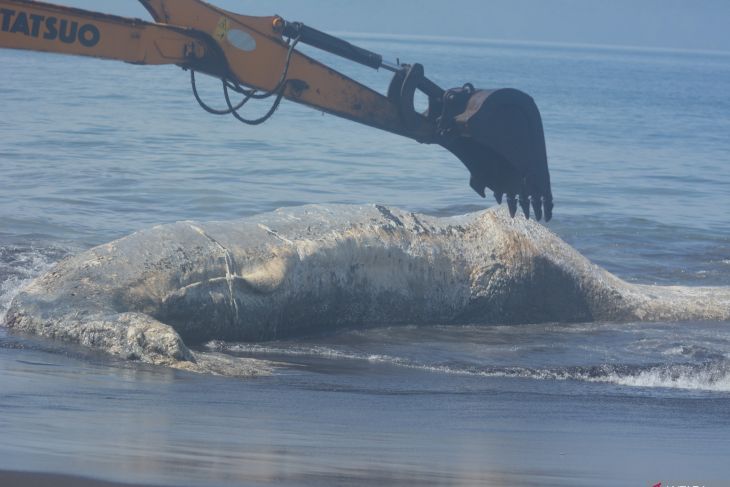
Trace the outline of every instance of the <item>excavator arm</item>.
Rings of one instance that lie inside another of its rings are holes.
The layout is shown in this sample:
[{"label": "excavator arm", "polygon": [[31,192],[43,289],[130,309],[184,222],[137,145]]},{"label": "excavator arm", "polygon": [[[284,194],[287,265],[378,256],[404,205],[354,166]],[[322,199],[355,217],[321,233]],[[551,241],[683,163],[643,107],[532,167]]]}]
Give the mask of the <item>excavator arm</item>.
[{"label": "excavator arm", "polygon": [[[194,95],[203,108],[214,114],[229,114],[250,125],[262,123],[271,116],[284,98],[329,113],[425,143],[441,145],[457,156],[471,173],[470,186],[484,198],[488,187],[500,204],[505,194],[512,217],[520,205],[528,218],[531,205],[536,218],[551,218],[553,205],[542,124],[539,112],[531,97],[515,89],[479,90],[470,85],[444,90],[426,77],[420,64],[388,64],[377,54],[297,22],[290,22],[278,16],[252,17],[231,13],[199,0],[140,0],[156,22],[148,22],[27,0],[0,0],[0,47],[89,56],[138,64],[174,64],[190,71]],[[295,49],[299,43],[307,44],[372,68],[390,70],[393,76],[387,95],[380,94]],[[221,79],[227,108],[220,111],[207,106],[199,96],[195,81],[196,71]],[[250,119],[243,117],[242,109],[250,99],[272,99],[271,109],[262,118]],[[413,107],[416,90],[426,94],[429,100],[428,111],[419,114]]]},{"label": "excavator arm", "polygon": [[26,0],[0,0],[0,47],[87,56],[124,61],[136,64],[150,64],[154,65],[169,64],[183,65],[193,58],[201,59],[207,57],[208,38],[201,38],[200,33],[193,29],[149,22]]}]

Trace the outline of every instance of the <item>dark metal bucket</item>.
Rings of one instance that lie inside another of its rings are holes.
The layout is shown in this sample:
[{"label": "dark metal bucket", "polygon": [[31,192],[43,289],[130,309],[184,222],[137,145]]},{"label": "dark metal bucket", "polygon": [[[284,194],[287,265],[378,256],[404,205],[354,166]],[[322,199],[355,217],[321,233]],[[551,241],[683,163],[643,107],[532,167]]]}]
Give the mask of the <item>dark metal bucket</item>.
[{"label": "dark metal bucket", "polygon": [[493,192],[498,202],[502,202],[502,196],[506,194],[510,212],[514,216],[518,202],[528,217],[531,205],[538,220],[544,215],[547,222],[552,216],[553,204],[543,128],[539,110],[531,97],[523,92],[510,88],[494,90],[475,90],[469,98],[463,111],[453,117],[454,133],[459,135],[439,143],[459,158],[471,173],[470,186],[484,198],[486,187]]}]

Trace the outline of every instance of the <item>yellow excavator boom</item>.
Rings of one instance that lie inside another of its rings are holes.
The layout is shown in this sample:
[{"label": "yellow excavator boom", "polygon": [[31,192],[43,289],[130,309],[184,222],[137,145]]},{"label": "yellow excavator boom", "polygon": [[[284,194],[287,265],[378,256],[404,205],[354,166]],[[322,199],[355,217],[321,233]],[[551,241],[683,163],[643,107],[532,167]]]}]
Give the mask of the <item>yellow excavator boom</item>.
[{"label": "yellow excavator boom", "polygon": [[[422,142],[442,145],[456,155],[471,172],[470,186],[481,195],[489,188],[500,203],[505,193],[511,214],[515,214],[518,202],[528,217],[532,205],[536,218],[551,217],[553,205],[542,124],[536,105],[528,95],[515,89],[478,90],[469,84],[445,91],[426,77],[420,64],[389,64],[379,55],[298,22],[289,22],[278,16],[254,17],[231,13],[199,0],[139,0],[150,13],[155,23],[29,0],[0,0],[0,47],[95,57],[139,64],[174,64],[190,71],[194,95],[203,108],[214,114],[229,114],[248,124],[255,125],[266,121],[274,112],[283,98],[329,113]],[[299,43],[304,43],[373,68],[393,71],[393,77],[387,95],[381,94],[295,49]],[[195,80],[196,71],[221,79],[227,107],[223,110],[216,110],[206,105],[198,95]],[[271,109],[262,117],[248,120],[241,113],[248,100],[272,98]],[[425,93],[430,101],[426,113],[416,113],[413,103],[416,90]],[[232,101],[232,92],[243,100]]]},{"label": "yellow excavator boom", "polygon": [[37,2],[18,0],[11,1],[0,0],[0,47],[86,56],[123,61],[138,64],[185,64],[191,55],[188,50],[192,49],[196,57],[204,57],[205,42],[195,38],[195,31],[170,25],[149,22]]}]

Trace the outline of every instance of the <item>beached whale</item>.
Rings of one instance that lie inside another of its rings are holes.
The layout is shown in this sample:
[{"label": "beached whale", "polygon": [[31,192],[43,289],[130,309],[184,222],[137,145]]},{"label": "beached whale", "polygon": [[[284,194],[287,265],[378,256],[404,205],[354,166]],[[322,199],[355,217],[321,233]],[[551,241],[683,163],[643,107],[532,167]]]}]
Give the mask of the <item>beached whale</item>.
[{"label": "beached whale", "polygon": [[376,205],[360,206],[332,205],[289,208],[235,221],[203,223],[188,221],[154,227],[65,259],[19,294],[6,315],[6,325],[12,329],[84,344],[122,357],[187,369],[229,374],[249,374],[266,369],[254,361],[233,363],[223,356],[193,352],[186,346],[211,340],[266,340],[342,328],[411,324],[466,324],[657,320],[730,320],[730,290],[724,288],[666,287],[630,284],[594,265],[542,225],[521,218],[511,219],[504,211],[492,210],[441,219]]}]

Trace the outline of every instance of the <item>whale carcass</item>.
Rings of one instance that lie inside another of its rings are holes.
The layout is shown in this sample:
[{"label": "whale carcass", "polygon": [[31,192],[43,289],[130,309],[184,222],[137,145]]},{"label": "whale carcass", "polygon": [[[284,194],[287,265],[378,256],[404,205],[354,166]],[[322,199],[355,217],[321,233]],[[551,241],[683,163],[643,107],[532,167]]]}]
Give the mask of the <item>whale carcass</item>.
[{"label": "whale carcass", "polygon": [[192,370],[238,374],[265,370],[255,364],[230,366],[225,358],[191,351],[187,346],[215,340],[261,341],[336,329],[407,324],[460,324],[664,320],[730,320],[730,291],[724,288],[667,287],[630,284],[591,263],[544,226],[494,209],[445,219],[375,205],[363,206],[333,205],[289,208],[234,221],[204,223],[187,221],[153,227],[68,258],[30,284],[14,300],[6,316],[6,326],[15,330],[80,343],[126,358]]}]

